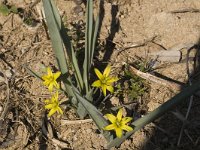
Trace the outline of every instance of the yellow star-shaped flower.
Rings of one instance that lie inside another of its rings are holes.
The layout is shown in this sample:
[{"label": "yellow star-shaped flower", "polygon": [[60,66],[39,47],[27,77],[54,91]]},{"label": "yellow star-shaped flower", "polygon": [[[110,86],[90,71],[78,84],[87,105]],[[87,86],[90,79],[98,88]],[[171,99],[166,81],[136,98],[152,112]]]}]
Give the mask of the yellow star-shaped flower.
[{"label": "yellow star-shaped flower", "polygon": [[60,87],[57,81],[56,82],[57,78],[61,75],[61,72],[57,71],[59,72],[53,73],[52,72],[52,71],[50,67],[48,67],[47,70],[47,75],[43,75],[42,78],[44,80],[43,84],[48,87],[49,91],[52,92],[53,91],[53,87],[57,88],[58,90]]},{"label": "yellow star-shaped flower", "polygon": [[48,117],[50,117],[56,112],[61,113],[59,114],[63,114],[63,112],[59,105],[60,105],[60,102],[58,100],[58,92],[57,90],[56,94],[54,94],[50,100],[45,100],[46,106],[45,104],[45,109],[46,109],[50,110],[48,114]]},{"label": "yellow star-shaped flower", "polygon": [[114,82],[118,80],[118,78],[116,77],[110,77],[109,75],[111,70],[111,66],[109,64],[105,69],[103,73],[103,75],[96,67],[94,70],[96,74],[99,79],[99,80],[94,81],[92,85],[93,87],[97,87],[102,89],[104,96],[106,96],[106,90],[110,91],[112,94],[114,90],[112,85],[113,83]]},{"label": "yellow star-shaped flower", "polygon": [[126,117],[122,118],[122,110],[121,108],[118,112],[116,117],[112,114],[107,114],[105,115],[112,124],[109,125],[103,128],[105,130],[115,130],[116,134],[116,135],[119,139],[122,135],[123,133],[123,130],[128,131],[132,131],[133,129],[133,128],[127,125],[125,125],[133,119],[132,117]]}]

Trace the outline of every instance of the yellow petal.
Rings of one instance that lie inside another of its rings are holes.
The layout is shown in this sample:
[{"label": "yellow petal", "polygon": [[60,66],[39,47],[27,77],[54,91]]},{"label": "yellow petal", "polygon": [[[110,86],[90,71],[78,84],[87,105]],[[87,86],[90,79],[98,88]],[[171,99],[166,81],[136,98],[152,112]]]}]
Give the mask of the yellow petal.
[{"label": "yellow petal", "polygon": [[47,75],[43,75],[41,78],[44,80],[47,80],[48,78],[48,76]]},{"label": "yellow petal", "polygon": [[50,101],[51,100],[46,99],[48,100],[44,100],[44,102],[48,104]]},{"label": "yellow petal", "polygon": [[46,80],[42,83],[46,86],[50,85],[49,84],[49,81],[47,80]]},{"label": "yellow petal", "polygon": [[51,82],[48,87],[49,91],[52,92],[53,90],[53,84]]},{"label": "yellow petal", "polygon": [[115,129],[116,135],[119,139],[122,135],[122,129],[121,128],[117,128]]},{"label": "yellow petal", "polygon": [[103,76],[101,72],[96,68],[94,70],[98,78],[101,80],[103,79]]},{"label": "yellow petal", "polygon": [[103,85],[101,85],[104,96],[106,96],[106,91],[107,87],[104,83]]},{"label": "yellow petal", "polygon": [[61,108],[59,106],[57,109],[60,114],[63,114],[63,112]]},{"label": "yellow petal", "polygon": [[122,129],[126,131],[128,131],[128,132],[133,130],[133,128],[127,125],[122,125],[121,128]]},{"label": "yellow petal", "polygon": [[134,118],[130,117],[124,117],[126,118],[122,118],[122,123],[125,124],[129,122]]},{"label": "yellow petal", "polygon": [[107,90],[111,92],[112,94],[114,91],[114,90],[112,86],[107,86]]},{"label": "yellow petal", "polygon": [[48,117],[50,117],[57,111],[54,107],[53,110],[52,108],[48,114]]},{"label": "yellow petal", "polygon": [[109,84],[113,84],[112,83],[117,81],[120,80],[116,77],[112,77],[108,79],[107,78],[107,83]]},{"label": "yellow petal", "polygon": [[120,109],[119,110],[117,114],[117,120],[120,121],[121,121],[122,117],[122,110],[123,112],[122,108]]},{"label": "yellow petal", "polygon": [[93,82],[92,85],[94,87],[101,87],[101,81],[99,80],[97,80]]},{"label": "yellow petal", "polygon": [[111,70],[111,66],[109,64],[105,69],[103,73],[104,76],[107,77],[109,76]]},{"label": "yellow petal", "polygon": [[55,81],[54,80],[54,85],[58,90],[60,87],[60,85]]},{"label": "yellow petal", "polygon": [[56,80],[61,74],[62,73],[58,71],[58,73],[57,71],[54,75],[54,79]]},{"label": "yellow petal", "polygon": [[47,67],[47,70],[48,76],[52,76],[53,74],[50,67]]},{"label": "yellow petal", "polygon": [[52,104],[47,104],[49,105],[45,105],[45,109],[51,109],[55,106]]},{"label": "yellow petal", "polygon": [[110,114],[107,114],[105,115],[111,123],[115,123],[116,121],[116,117],[114,115]]},{"label": "yellow petal", "polygon": [[105,130],[113,130],[117,127],[113,124],[111,124],[103,128]]}]

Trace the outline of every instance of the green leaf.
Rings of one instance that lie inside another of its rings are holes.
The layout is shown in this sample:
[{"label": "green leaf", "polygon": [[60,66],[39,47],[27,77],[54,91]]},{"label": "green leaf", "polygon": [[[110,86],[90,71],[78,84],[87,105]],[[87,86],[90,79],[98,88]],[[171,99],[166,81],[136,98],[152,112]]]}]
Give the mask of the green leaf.
[{"label": "green leaf", "polygon": [[101,132],[102,132],[104,136],[107,140],[108,141],[112,140],[113,136],[112,138],[112,134],[111,136],[108,131],[103,131],[102,128],[108,125],[108,123],[106,119],[105,119],[101,113],[102,112],[99,112],[95,106],[91,104],[88,100],[81,96],[77,89],[74,86],[73,89],[74,93],[77,98],[77,99],[87,111],[90,116],[93,120]]},{"label": "green leaf", "polygon": [[83,79],[85,84],[86,92],[87,93],[89,91],[88,80],[90,67],[91,63],[90,65],[91,55],[91,43],[92,39],[93,23],[93,0],[87,0],[87,4],[86,17],[86,23],[85,40],[85,55],[83,67],[84,72],[83,75]]},{"label": "green leaf", "polygon": [[[90,57],[90,68],[93,60],[93,57],[96,44],[98,32],[99,26],[99,12],[96,18],[95,25],[93,32],[92,38],[91,41],[92,39],[91,48],[90,54],[91,52]],[[100,8],[99,11],[100,13]]]},{"label": "green leaf", "polygon": [[44,10],[46,20],[49,32],[49,33],[51,40],[53,49],[56,56],[56,59],[58,63],[58,65],[61,70],[62,74],[64,74],[68,73],[67,65],[63,46],[62,41],[60,34],[60,30],[59,29],[60,23],[56,21],[61,20],[57,18],[57,19],[54,17],[58,17],[58,16],[55,11],[53,11],[54,6],[52,6],[52,0],[43,0]]},{"label": "green leaf", "polygon": [[62,21],[60,17],[58,9],[57,9],[55,4],[54,1],[51,1],[52,9],[55,19],[55,20],[57,24],[59,32],[60,30],[61,39],[62,37],[62,42],[64,42],[65,47],[67,51],[67,54],[69,58],[70,62],[72,62],[72,65],[75,71],[75,75],[79,86],[81,91],[82,88],[83,90],[83,81],[80,70],[79,68],[77,59],[75,55],[73,47],[68,36],[67,37],[67,33]]},{"label": "green leaf", "polygon": [[110,147],[118,146],[123,142],[130,136],[138,130],[142,128],[149,123],[150,123],[156,119],[160,117],[165,113],[185,100],[199,90],[200,90],[200,80],[193,84],[193,85],[186,88],[178,94],[176,95],[172,98],[166,102],[164,103],[160,106],[150,113],[139,119],[133,122],[132,125],[134,126],[134,130],[130,132],[128,132],[123,136],[121,138],[117,138],[112,141],[108,144],[108,149],[112,148]]},{"label": "green leaf", "polygon": [[[88,114],[87,111],[84,106],[80,103],[79,104],[77,110],[77,112],[82,119]],[[93,96],[92,98],[93,94],[93,89],[91,89],[87,94],[85,97],[88,101],[92,102],[93,100]]]},{"label": "green leaf", "polygon": [[9,6],[7,6],[3,4],[1,4],[0,7],[0,13],[1,13],[5,16],[9,15],[10,11],[8,7]]},{"label": "green leaf", "polygon": [[28,67],[26,66],[28,65],[23,65],[23,66],[29,74],[41,80],[42,80],[41,75],[40,75],[32,70]]},{"label": "green leaf", "polygon": [[63,44],[63,42],[61,38],[60,32],[61,24],[61,20],[53,0],[43,0],[44,11],[48,28],[50,37],[51,39],[53,50],[55,54],[56,59],[59,67],[62,73],[62,76],[65,76],[66,80],[64,81],[65,85],[66,91],[70,97],[73,97],[74,95],[71,88],[71,79],[69,75],[68,74],[68,68],[66,59]]}]

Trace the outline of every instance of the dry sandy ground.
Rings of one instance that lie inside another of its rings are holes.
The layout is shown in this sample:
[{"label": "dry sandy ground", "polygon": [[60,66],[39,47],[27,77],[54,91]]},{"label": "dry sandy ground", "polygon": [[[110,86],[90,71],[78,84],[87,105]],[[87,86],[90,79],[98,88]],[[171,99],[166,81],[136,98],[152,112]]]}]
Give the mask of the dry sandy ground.
[{"label": "dry sandy ground", "polygon": [[[31,0],[7,0],[9,5],[14,5],[27,11],[21,13],[22,17],[17,14],[11,14],[7,16],[0,15],[0,103],[0,115],[5,119],[0,121],[0,149],[61,149],[61,148],[78,150],[81,149],[106,149],[106,142],[102,135],[99,134],[95,125],[89,120],[80,123],[73,109],[66,108],[65,114],[61,116],[52,117],[47,126],[43,100],[50,96],[39,80],[33,77],[24,69],[24,64],[37,72],[41,72],[43,66],[55,66],[54,56],[52,52],[51,44],[46,31],[44,25],[41,21],[41,15],[38,13],[42,5],[41,3],[35,5],[30,11],[31,15],[37,20],[36,26],[31,27],[25,24],[22,18],[27,16],[31,5]],[[133,63],[137,56],[145,58],[156,58],[150,54],[163,50],[168,51],[175,49],[174,54],[188,45],[199,44],[200,26],[200,1],[195,0],[107,0],[102,2],[101,13],[101,30],[99,38],[102,47],[95,59],[99,60],[103,63],[111,63],[115,68],[113,72],[118,75],[124,63]],[[182,125],[182,122],[171,113],[165,115],[136,133],[118,148],[112,149],[143,150],[170,150],[174,149],[189,150],[200,149],[200,123],[199,98],[195,96],[188,120],[190,123],[185,126],[181,141],[177,145]],[[171,53],[168,62],[159,60],[156,64],[158,68],[156,72],[169,78],[182,83],[187,83],[188,79],[184,57],[180,60]],[[164,86],[153,83],[149,83],[150,87],[149,96],[142,101],[145,108],[145,113],[150,112],[176,94],[180,90],[174,90]],[[60,13],[66,25],[75,24],[80,24],[84,22],[85,4],[80,5],[71,0],[56,0]],[[185,116],[189,101],[187,101],[173,111],[179,111]],[[190,68],[194,66],[191,60]],[[48,129],[48,135],[44,136]],[[4,114],[6,108],[8,113]],[[196,55],[199,52],[194,50]],[[96,3],[94,8],[97,9]]]}]

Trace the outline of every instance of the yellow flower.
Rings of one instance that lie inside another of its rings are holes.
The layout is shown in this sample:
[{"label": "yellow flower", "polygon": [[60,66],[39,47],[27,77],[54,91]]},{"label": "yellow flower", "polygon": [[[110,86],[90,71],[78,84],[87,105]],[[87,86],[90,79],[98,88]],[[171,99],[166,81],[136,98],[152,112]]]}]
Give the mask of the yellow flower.
[{"label": "yellow flower", "polygon": [[54,94],[51,99],[52,100],[45,100],[46,106],[45,104],[45,109],[46,109],[50,110],[48,114],[48,117],[52,116],[55,112],[57,112],[61,114],[63,114],[63,112],[59,105],[60,105],[60,102],[58,100],[58,92],[57,90],[56,94]]},{"label": "yellow flower", "polygon": [[122,136],[123,130],[128,131],[132,131],[133,129],[133,128],[127,125],[126,124],[132,120],[132,117],[126,117],[122,118],[122,110],[121,108],[118,112],[116,117],[112,114],[107,114],[105,115],[109,120],[112,124],[109,125],[103,128],[105,130],[115,130],[116,134],[117,137],[120,138]]},{"label": "yellow flower", "polygon": [[43,84],[48,87],[48,88],[50,92],[53,91],[53,87],[57,88],[58,90],[60,87],[57,81],[56,82],[57,78],[61,75],[61,72],[57,71],[59,72],[53,73],[52,72],[52,71],[50,67],[48,67],[47,70],[47,75],[43,75],[42,78],[44,80]]},{"label": "yellow flower", "polygon": [[110,77],[109,75],[111,70],[111,66],[109,64],[105,69],[103,73],[103,75],[96,67],[94,70],[96,74],[99,79],[99,80],[94,81],[92,85],[93,87],[97,87],[102,89],[104,96],[106,96],[106,90],[110,91],[112,93],[114,90],[112,84],[114,82],[118,80],[118,78],[116,77]]}]

